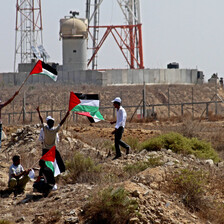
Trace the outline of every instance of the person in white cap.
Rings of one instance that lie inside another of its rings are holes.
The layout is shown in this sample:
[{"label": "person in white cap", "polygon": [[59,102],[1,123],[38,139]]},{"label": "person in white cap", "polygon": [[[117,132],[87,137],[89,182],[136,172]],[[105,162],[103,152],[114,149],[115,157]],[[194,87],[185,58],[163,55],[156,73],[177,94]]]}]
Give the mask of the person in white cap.
[{"label": "person in white cap", "polygon": [[2,133],[2,125],[1,114],[1,110],[6,106],[11,103],[16,96],[17,94],[18,96],[19,91],[16,91],[14,95],[8,100],[6,102],[2,103],[0,99],[0,147],[1,149],[1,145]]},{"label": "person in white cap", "polygon": [[112,124],[116,123],[115,128],[115,130],[111,133],[115,135],[115,144],[116,154],[114,158],[112,159],[114,160],[120,157],[121,157],[120,145],[126,149],[126,154],[129,154],[130,150],[130,146],[123,141],[121,139],[124,131],[127,115],[125,110],[121,105],[121,99],[120,97],[116,97],[112,102],[114,107],[117,111],[117,117],[116,121],[109,122]]},{"label": "person in white cap", "polygon": [[53,119],[50,115],[46,118],[47,124],[44,124],[43,121],[43,117],[42,119],[39,109],[39,105],[36,109],[38,113],[40,121],[41,121],[42,127],[40,134],[39,139],[42,143],[42,156],[54,146],[56,145],[59,140],[58,136],[58,132],[61,126],[62,126],[69,114],[69,111],[67,112],[65,116],[61,121],[57,127],[54,127],[54,117]]}]

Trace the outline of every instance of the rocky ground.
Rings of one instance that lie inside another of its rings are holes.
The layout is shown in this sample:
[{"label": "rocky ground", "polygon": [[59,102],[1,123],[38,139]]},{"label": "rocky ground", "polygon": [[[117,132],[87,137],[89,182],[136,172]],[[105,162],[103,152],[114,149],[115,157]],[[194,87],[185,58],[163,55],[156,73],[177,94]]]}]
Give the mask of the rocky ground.
[{"label": "rocky ground", "polygon": [[[200,160],[191,155],[180,155],[165,149],[149,152],[145,150],[141,151],[134,151],[129,155],[113,161],[113,153],[111,149],[113,144],[112,127],[108,122],[101,122],[91,125],[81,119],[77,125],[69,117],[59,134],[60,136],[59,150],[64,160],[69,160],[75,152],[80,152],[86,157],[91,157],[97,164],[101,164],[108,174],[115,172],[119,178],[110,182],[92,182],[78,181],[72,184],[64,182],[62,175],[58,180],[58,190],[51,192],[47,199],[32,191],[32,180],[28,183],[25,194],[16,196],[3,194],[7,186],[9,165],[11,165],[11,159],[14,154],[19,153],[22,159],[22,165],[26,168],[37,167],[37,163],[41,156],[41,146],[38,140],[40,128],[38,118],[36,114],[32,124],[22,126],[22,115],[15,118],[14,125],[7,125],[8,112],[22,111],[23,97],[26,92],[26,110],[35,112],[37,104],[43,110],[59,109],[66,110],[68,103],[69,91],[88,93],[100,93],[101,106],[111,106],[111,100],[118,95],[122,97],[124,105],[138,105],[142,95],[142,86],[116,87],[64,86],[26,86],[16,99],[3,111],[4,130],[7,136],[0,152],[0,188],[1,192],[0,205],[0,223],[42,224],[49,223],[85,223],[83,209],[93,193],[109,185],[122,186],[130,192],[131,197],[139,203],[139,215],[130,220],[129,224],[156,224],[165,223],[182,224],[203,223],[207,224],[219,222],[204,218],[196,211],[190,210],[184,206],[183,201],[176,193],[170,192],[167,188],[170,176],[181,168],[201,169],[215,175],[220,175],[220,182],[223,178],[223,163],[215,164],[211,161]],[[198,137],[209,141],[224,159],[224,149],[223,144],[224,134],[223,130],[224,122],[216,117],[213,121],[197,120],[193,121],[187,117],[167,120],[167,108],[156,111],[159,119],[150,123],[138,122],[128,123],[123,138],[128,141],[134,143],[136,139],[140,142],[165,132],[174,131],[181,133],[189,137]],[[147,86],[147,104],[168,103],[168,86],[163,85],[159,86]],[[132,175],[126,175],[123,169],[125,165],[159,157],[160,165]],[[191,102],[192,86],[170,86],[170,103]],[[210,101],[215,92],[214,87],[206,86],[194,86],[194,101]],[[206,196],[220,202],[224,201],[222,186],[219,190],[208,191]],[[5,87],[0,90],[0,96],[3,101],[7,99],[16,91],[18,87]],[[105,109],[102,113],[107,120],[112,119],[113,113]],[[204,107],[195,107],[195,116],[200,116],[204,110]],[[179,115],[180,108],[171,108],[171,116]],[[127,109],[129,118],[135,111]],[[46,87],[51,90],[51,94],[46,91]],[[214,105],[211,105],[210,109],[214,112]],[[193,108],[188,108],[190,116]],[[223,89],[218,93],[223,96]],[[224,108],[218,108],[219,113]],[[11,222],[2,222],[6,220]]]},{"label": "rocky ground", "polygon": [[[191,155],[185,156],[174,153],[170,150],[153,151],[149,152],[145,150],[138,152],[133,152],[127,156],[122,156],[120,159],[112,161],[113,156],[107,156],[114,137],[110,134],[113,129],[107,124],[87,125],[77,125],[69,128],[65,125],[64,129],[60,133],[61,140],[59,146],[60,151],[65,161],[76,151],[80,151],[84,156],[89,156],[108,169],[108,171],[115,169],[122,175],[122,168],[127,164],[132,164],[138,161],[145,161],[151,158],[159,157],[161,164],[154,168],[149,168],[139,173],[124,178],[112,184],[123,187],[130,192],[131,196],[138,201],[140,208],[139,212],[140,216],[132,218],[129,223],[151,223],[155,224],[166,223],[180,224],[187,223],[213,223],[210,221],[201,219],[197,212],[193,212],[186,208],[180,199],[177,195],[163,189],[167,182],[167,177],[177,169],[189,167],[198,168],[205,170],[214,170],[214,172],[223,172],[223,163],[215,164],[211,161],[200,160]],[[85,183],[65,184],[65,182],[58,180],[58,190],[52,191],[48,197],[44,199],[40,194],[32,192],[32,180],[28,183],[25,194],[15,196],[12,194],[8,196],[2,193],[0,200],[0,220],[8,220],[14,223],[85,223],[82,213],[83,208],[88,201],[93,192],[101,188],[105,187],[106,184]],[[39,125],[28,125],[26,126],[9,126],[5,128],[7,139],[3,141],[3,146],[0,155],[0,189],[3,190],[7,187],[8,173],[8,169],[11,163],[11,156],[18,152],[22,158],[22,165],[26,168],[32,167],[41,155],[41,148],[38,141]],[[129,123],[124,138],[133,137],[137,137],[143,140],[162,133],[158,128],[158,124],[156,123],[138,125]],[[216,198],[222,201],[224,198],[220,192]]]}]

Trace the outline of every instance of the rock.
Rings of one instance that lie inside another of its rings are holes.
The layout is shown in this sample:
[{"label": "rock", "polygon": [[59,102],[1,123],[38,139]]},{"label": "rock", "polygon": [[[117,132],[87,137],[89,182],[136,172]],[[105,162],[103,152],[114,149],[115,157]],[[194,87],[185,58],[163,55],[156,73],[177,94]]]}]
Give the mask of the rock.
[{"label": "rock", "polygon": [[189,155],[190,158],[195,160],[196,158],[196,156],[192,154]]},{"label": "rock", "polygon": [[137,190],[133,190],[135,191],[131,192],[131,195],[134,197],[139,197],[140,196],[140,192]]},{"label": "rock", "polygon": [[143,155],[144,155],[148,153],[149,152],[145,149],[141,150],[143,151],[139,151],[141,152],[138,154]]},{"label": "rock", "polygon": [[64,223],[67,224],[72,224],[79,223],[79,218],[77,217],[70,217],[66,218]]},{"label": "rock", "polygon": [[22,217],[18,219],[17,218],[16,223],[17,223],[25,221],[25,217]]},{"label": "rock", "polygon": [[218,166],[219,168],[223,168],[224,166],[224,161],[220,162],[219,161]]},{"label": "rock", "polygon": [[131,224],[136,224],[140,222],[138,218],[136,217],[132,218],[131,218],[128,223]]},{"label": "rock", "polygon": [[70,211],[69,214],[70,215],[76,215],[76,211],[74,209]]},{"label": "rock", "polygon": [[169,163],[168,161],[165,165],[169,166],[173,166],[175,163],[171,161]]},{"label": "rock", "polygon": [[205,164],[209,164],[212,168],[214,165],[214,163],[212,159],[207,159],[209,160],[205,160]]},{"label": "rock", "polygon": [[[23,130],[21,129],[17,129],[16,134],[18,134],[22,133]],[[15,134],[14,132],[13,134]]]}]

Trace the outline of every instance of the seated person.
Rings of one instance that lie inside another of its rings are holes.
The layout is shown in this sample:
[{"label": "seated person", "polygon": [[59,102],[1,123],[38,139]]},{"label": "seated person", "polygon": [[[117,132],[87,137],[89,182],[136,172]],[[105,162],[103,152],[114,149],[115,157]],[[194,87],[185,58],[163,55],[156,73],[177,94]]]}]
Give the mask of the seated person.
[{"label": "seated person", "polygon": [[55,184],[55,180],[53,171],[48,167],[46,165],[44,160],[40,160],[39,163],[40,168],[39,175],[37,179],[33,185],[34,191],[36,190],[38,192],[43,193],[43,196],[46,197],[47,197],[50,192],[53,188]]},{"label": "seated person", "polygon": [[31,169],[25,170],[24,169],[20,163],[20,156],[18,155],[14,155],[12,159],[13,163],[10,167],[9,170],[9,179],[8,186],[10,191],[14,191],[16,193],[24,193],[25,187],[27,183],[30,179],[28,175]]}]

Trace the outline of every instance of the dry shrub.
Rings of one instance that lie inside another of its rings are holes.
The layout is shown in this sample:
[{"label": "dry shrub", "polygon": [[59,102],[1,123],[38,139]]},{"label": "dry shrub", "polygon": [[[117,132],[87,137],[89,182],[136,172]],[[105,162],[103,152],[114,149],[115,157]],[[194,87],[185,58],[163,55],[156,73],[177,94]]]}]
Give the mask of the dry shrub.
[{"label": "dry shrub", "polygon": [[61,219],[62,215],[60,211],[56,210],[57,211],[51,211],[47,213],[45,214],[47,215],[36,215],[34,219],[33,218],[32,223],[37,224],[41,223],[52,224],[59,223],[60,219]]},{"label": "dry shrub", "polygon": [[130,198],[129,194],[124,188],[120,187],[117,188],[109,187],[98,192],[93,195],[89,203],[85,206],[84,211],[85,218],[88,220],[88,223],[93,224],[95,223],[100,224],[108,224],[112,223],[121,224],[127,224],[130,219],[138,210],[138,206],[139,208],[137,201]]},{"label": "dry shrub", "polygon": [[128,137],[123,140],[130,146],[132,150],[137,151],[140,149],[140,144],[138,138],[131,136]]},{"label": "dry shrub", "polygon": [[47,218],[46,224],[50,224],[59,223],[57,222],[61,219],[62,215],[60,211],[53,211],[47,214],[48,220]]},{"label": "dry shrub", "polygon": [[2,180],[0,180],[0,187],[6,187],[8,185]]},{"label": "dry shrub", "polygon": [[213,170],[210,170],[208,182],[207,197],[203,200],[205,200],[204,206],[201,210],[199,214],[201,217],[205,218],[215,224],[217,224],[224,223],[224,206],[223,202],[224,188],[223,189],[224,184],[224,180],[222,170],[217,171]]},{"label": "dry shrub", "polygon": [[0,222],[0,224],[14,224],[12,222],[7,220],[1,219]]},{"label": "dry shrub", "polygon": [[209,202],[208,200],[207,204],[211,205],[209,206],[207,206],[202,210],[200,215],[204,218],[208,219],[209,220],[214,224],[220,224],[224,223],[224,206],[222,202]]},{"label": "dry shrub", "polygon": [[214,149],[218,152],[219,152],[220,156],[220,157],[224,158],[224,133],[223,129],[224,129],[223,127],[219,128],[216,128],[216,130],[210,133],[208,137],[211,142]]},{"label": "dry shrub", "polygon": [[192,212],[197,212],[198,216],[203,219],[210,220],[212,223],[217,224],[224,223],[224,206],[222,200],[223,195],[224,191],[223,189],[224,181],[222,173],[216,174],[211,170],[207,172],[201,170],[185,169],[181,169],[175,173],[167,175],[167,185],[163,188],[170,193],[178,193],[179,196],[184,205]]},{"label": "dry shrub", "polygon": [[100,178],[101,166],[96,164],[90,157],[84,157],[81,153],[77,153],[77,151],[72,158],[70,160],[66,161],[66,167],[68,171],[67,175],[64,178],[66,182],[70,183],[85,182],[89,183],[90,182],[98,182]]},{"label": "dry shrub", "polygon": [[168,187],[170,191],[174,193],[178,193],[179,197],[180,197],[184,205],[193,211],[200,211],[201,206],[204,204],[203,198],[206,189],[205,186],[207,183],[207,174],[204,172],[200,170],[195,170],[189,169],[185,168],[187,169],[181,169],[171,175],[168,179],[169,180]]},{"label": "dry shrub", "polygon": [[223,120],[223,116],[222,115],[218,115],[217,113],[217,115],[210,111],[209,110],[208,117],[208,121],[218,121]]},{"label": "dry shrub", "polygon": [[191,118],[187,117],[183,120],[183,122],[180,126],[176,126],[175,129],[176,129],[175,131],[179,133],[188,138],[199,137],[200,132],[204,131],[205,129],[205,128],[202,123],[197,120],[192,120]]}]

